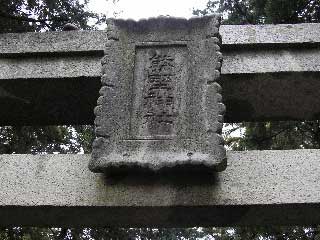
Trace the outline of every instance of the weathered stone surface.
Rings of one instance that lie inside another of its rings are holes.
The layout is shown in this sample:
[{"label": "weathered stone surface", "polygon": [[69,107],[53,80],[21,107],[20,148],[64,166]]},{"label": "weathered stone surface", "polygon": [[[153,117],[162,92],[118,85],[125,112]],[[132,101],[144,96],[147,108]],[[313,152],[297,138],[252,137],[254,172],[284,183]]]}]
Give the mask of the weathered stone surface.
[{"label": "weathered stone surface", "polygon": [[0,155],[0,225],[5,226],[11,225],[16,226],[28,225],[37,226],[101,226],[160,226],[167,227],[190,226],[224,226],[247,225],[270,225],[274,224],[291,225],[310,225],[319,223],[320,191],[320,150],[293,150],[289,151],[268,151],[228,152],[228,166],[225,171],[212,175],[201,175],[193,176],[189,174],[162,177],[162,175],[136,176],[123,175],[116,178],[107,178],[102,174],[96,174],[89,171],[87,167],[91,155]]},{"label": "weathered stone surface", "polygon": [[[249,25],[221,26],[220,31],[223,41],[222,50],[224,58],[220,83],[223,89],[224,101],[228,109],[225,116],[225,122],[259,121],[278,120],[308,120],[319,119],[320,113],[320,100],[318,92],[320,85],[319,51],[320,39],[319,34],[320,24],[297,24],[295,25]],[[0,34],[0,102],[0,109],[7,114],[2,114],[0,118],[0,125],[8,125],[25,123],[26,125],[71,124],[93,124],[95,117],[92,110],[96,105],[100,83],[101,70],[99,66],[103,53],[107,36],[107,31],[74,31],[70,32],[60,32],[5,34]],[[45,59],[43,67],[37,59]],[[104,76],[103,81],[116,78]],[[8,72],[12,66],[15,74]],[[50,61],[51,69],[47,68]],[[33,71],[38,77],[33,76]]]},{"label": "weathered stone surface", "polygon": [[269,48],[261,49],[246,49],[246,51],[241,50],[235,51],[224,51],[224,60],[223,64],[228,67],[222,67],[222,74],[225,75],[230,74],[234,75],[245,74],[277,73],[296,72],[320,72],[320,57],[319,48],[302,49],[294,47],[290,49],[275,49]]},{"label": "weathered stone surface", "polygon": [[205,169],[220,171],[224,170],[226,166],[226,159],[221,132],[225,108],[222,103],[221,88],[217,82],[220,76],[222,56],[220,52],[219,18],[215,16],[190,19],[161,18],[138,21],[112,20],[109,24],[109,36],[102,64],[103,71],[102,84],[98,105],[95,109],[96,118],[95,122],[97,138],[94,143],[92,157],[89,167],[94,172],[114,172],[138,170],[164,171],[173,170],[186,170],[199,171]]},{"label": "weathered stone surface", "polygon": [[93,123],[94,119],[93,111],[100,87],[101,67],[100,62],[103,55],[103,45],[105,41],[106,32],[100,31],[74,31],[68,32],[25,33],[21,34],[0,34],[0,108],[2,113],[0,119],[0,125],[22,125],[79,124],[86,124]]},{"label": "weathered stone surface", "polygon": [[13,57],[17,55],[37,55],[44,54],[47,56],[51,54],[57,55],[58,54],[66,54],[68,55],[73,52],[80,54],[81,52],[86,53],[90,52],[95,54],[103,52],[106,35],[106,31],[70,31],[68,32],[50,32],[36,33],[32,32],[24,33],[18,33],[0,34],[0,57]]},{"label": "weathered stone surface", "polygon": [[[0,34],[0,56],[11,56],[19,54],[58,53],[83,52],[92,52],[96,51],[100,52],[104,50],[105,40],[107,36],[107,31],[73,31],[71,32],[53,32],[35,33],[31,32],[27,33],[20,33]],[[250,46],[261,45],[306,44],[320,44],[320,37],[318,33],[320,30],[320,24],[316,23],[309,23],[307,24],[293,24],[265,25],[222,25],[220,28],[220,33],[223,39],[223,48],[240,48],[239,45],[248,45]]]},{"label": "weathered stone surface", "polygon": [[307,45],[309,44],[314,45],[319,45],[320,41],[320,37],[318,33],[320,30],[320,23],[307,23],[305,24],[289,24],[267,25],[222,25],[220,29],[220,33],[223,37],[223,41],[224,47],[228,48],[232,47],[239,48],[239,45],[246,45],[253,46],[262,44],[271,46],[272,45],[302,44]]},{"label": "weathered stone surface", "polygon": [[163,17],[144,19],[138,21],[117,19],[118,20],[110,19],[109,18],[107,31],[109,40],[119,40],[131,42],[153,42],[176,41],[191,41],[202,40],[205,38],[218,37],[218,30],[220,23],[218,17],[214,18],[211,16],[205,16],[203,17],[195,17],[188,20],[181,18]]},{"label": "weathered stone surface", "polygon": [[59,79],[67,77],[69,78],[84,77],[101,77],[101,70],[100,61],[99,57],[93,56],[71,56],[65,57],[44,57],[16,58],[8,58],[0,59],[0,79],[39,79],[43,78],[48,79]]}]

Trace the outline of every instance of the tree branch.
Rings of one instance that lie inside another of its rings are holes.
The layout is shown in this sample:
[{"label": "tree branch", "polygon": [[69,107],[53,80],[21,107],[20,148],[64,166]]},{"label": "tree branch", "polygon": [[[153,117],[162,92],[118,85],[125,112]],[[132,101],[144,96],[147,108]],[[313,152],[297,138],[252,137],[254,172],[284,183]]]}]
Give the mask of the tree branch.
[{"label": "tree branch", "polygon": [[234,0],[234,3],[236,8],[240,14],[241,15],[245,18],[246,22],[250,24],[254,24],[253,23],[248,17],[247,12],[244,12],[240,5],[239,1],[238,0]]},{"label": "tree branch", "polygon": [[274,134],[263,138],[255,137],[251,137],[250,140],[256,141],[258,143],[262,143],[266,141],[270,140],[276,137],[282,133],[292,129],[295,126],[289,126],[289,127],[282,129]]},{"label": "tree branch", "polygon": [[302,12],[309,4],[313,3],[314,0],[309,0],[305,5],[296,11],[288,18],[287,22],[289,22],[289,21],[294,19],[295,17],[296,16],[302,13]]},{"label": "tree branch", "polygon": [[49,19],[37,19],[24,16],[19,16],[13,15],[3,12],[0,11],[0,17],[4,18],[8,18],[20,21],[27,22],[32,22],[36,23],[37,22],[45,24],[47,24],[47,22],[55,20],[56,21],[68,21],[68,19],[66,18],[57,17],[53,17]]},{"label": "tree branch", "polygon": [[296,14],[300,14],[304,9],[308,7],[308,5],[312,4],[314,0],[309,0],[303,7],[296,11]]}]

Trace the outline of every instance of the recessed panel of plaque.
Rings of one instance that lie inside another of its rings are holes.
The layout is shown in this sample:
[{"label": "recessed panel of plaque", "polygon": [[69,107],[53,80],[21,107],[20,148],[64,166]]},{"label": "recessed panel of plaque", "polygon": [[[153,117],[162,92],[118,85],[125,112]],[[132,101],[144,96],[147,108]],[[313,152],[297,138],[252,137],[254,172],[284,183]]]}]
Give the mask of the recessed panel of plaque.
[{"label": "recessed panel of plaque", "polygon": [[226,155],[221,134],[225,107],[222,102],[221,88],[217,81],[219,81],[222,58],[220,51],[221,38],[219,34],[220,17],[214,15],[200,18],[193,18],[188,20],[165,17],[138,21],[128,20],[109,20],[108,24],[105,55],[102,61],[102,86],[95,113],[95,126],[96,138],[93,144],[92,158],[89,167],[93,172],[115,173],[120,172],[134,172],[138,170],[156,172],[169,171],[190,171],[194,172],[211,171],[223,171],[226,167]]}]

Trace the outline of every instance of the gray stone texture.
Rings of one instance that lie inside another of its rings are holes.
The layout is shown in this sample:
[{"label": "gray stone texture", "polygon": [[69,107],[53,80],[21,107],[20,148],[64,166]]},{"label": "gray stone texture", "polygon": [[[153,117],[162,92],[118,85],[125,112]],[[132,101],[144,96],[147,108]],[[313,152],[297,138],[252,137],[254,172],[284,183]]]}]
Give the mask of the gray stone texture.
[{"label": "gray stone texture", "polygon": [[225,53],[224,59],[224,63],[229,68],[222,68],[222,74],[226,75],[229,74],[235,75],[236,74],[251,74],[293,72],[320,72],[320,58],[319,49],[315,48],[307,49],[294,48],[289,49],[271,49],[273,48],[256,50],[254,49],[248,49],[244,52],[245,51],[229,51]]},{"label": "gray stone texture", "polygon": [[220,32],[223,37],[223,44],[227,47],[234,45],[250,45],[261,44],[268,45],[275,44],[280,45],[293,44],[320,44],[320,38],[319,34],[320,28],[320,23],[305,23],[303,24],[289,24],[267,25],[221,25]]},{"label": "gray stone texture", "polygon": [[97,98],[100,85],[101,69],[100,62],[103,55],[103,45],[105,41],[106,32],[100,31],[74,31],[68,32],[25,33],[21,34],[0,34],[0,108],[3,113],[0,118],[0,125],[39,125],[62,124],[88,124],[94,121],[93,109]]},{"label": "gray stone texture", "polygon": [[[224,58],[220,83],[223,89],[224,100],[227,110],[224,121],[229,122],[281,120],[306,120],[319,119],[320,113],[320,100],[318,92],[320,85],[319,48],[320,42],[319,38],[320,24],[298,24],[294,25],[248,25],[220,26],[220,32],[223,40],[222,51]],[[96,105],[96,100],[99,94],[101,70],[99,66],[105,46],[108,31],[71,31],[69,32],[60,32],[5,34],[0,34],[0,108],[5,114],[0,117],[0,125],[8,125],[25,123],[26,125],[71,124],[93,124],[95,116],[92,110]]]},{"label": "gray stone texture", "polygon": [[[0,34],[0,56],[20,54],[57,53],[83,52],[94,51],[104,51],[105,41],[107,35],[107,31],[71,31],[69,32],[53,32],[35,33],[31,32],[27,33],[18,33]],[[320,30],[320,23],[310,23],[306,24],[298,24],[260,25],[221,25],[220,30],[223,40],[223,45],[227,48],[241,45],[278,44],[276,45],[289,44],[306,44],[304,43],[316,44],[320,44],[320,37],[318,33]]]},{"label": "gray stone texture", "polygon": [[0,34],[0,57],[5,56],[25,55],[42,54],[48,55],[53,54],[60,54],[74,52],[80,54],[81,52],[85,53],[90,52],[99,52],[103,51],[105,42],[106,32],[104,31],[78,31],[58,32],[50,32],[36,33],[32,32],[24,33],[18,33]]},{"label": "gray stone texture", "polygon": [[189,20],[172,18],[159,18],[144,20],[137,22],[129,20],[110,20],[108,24],[108,39],[106,45],[105,55],[102,61],[102,87],[95,112],[96,116],[95,123],[96,140],[93,145],[92,160],[88,168],[95,172],[113,173],[136,170],[151,171],[201,171],[206,170],[223,171],[226,166],[226,159],[221,132],[225,107],[222,103],[221,88],[217,81],[220,75],[222,56],[220,52],[219,17],[215,16],[195,18]]},{"label": "gray stone texture", "polygon": [[42,56],[23,58],[8,58],[0,59],[0,79],[49,79],[60,79],[68,77],[68,78],[85,77],[101,77],[101,71],[100,58],[96,56],[70,56],[62,56],[50,57]]},{"label": "gray stone texture", "polygon": [[226,170],[214,175],[201,175],[193,176],[189,174],[169,176],[164,177],[160,175],[140,176],[123,175],[116,178],[108,178],[103,174],[89,172],[87,166],[91,155],[0,155],[0,226],[7,226],[68,226],[131,226],[158,226],[167,227],[190,226],[225,226],[248,225],[308,225],[317,224],[320,220],[320,215],[318,209],[320,205],[320,167],[319,163],[320,155],[320,150],[291,150],[287,151],[269,151],[227,152],[228,166]]}]

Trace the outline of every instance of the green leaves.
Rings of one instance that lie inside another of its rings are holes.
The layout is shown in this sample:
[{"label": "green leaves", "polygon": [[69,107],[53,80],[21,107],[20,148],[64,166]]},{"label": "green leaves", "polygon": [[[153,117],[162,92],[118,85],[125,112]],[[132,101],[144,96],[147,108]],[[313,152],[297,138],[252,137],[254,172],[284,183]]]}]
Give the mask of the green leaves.
[{"label": "green leaves", "polygon": [[87,9],[87,1],[75,0],[61,0],[57,1],[47,0],[29,0],[25,1],[19,0],[12,1],[0,0],[0,33],[13,32],[40,31],[54,31],[61,30],[66,23],[73,23],[81,29],[93,29],[98,26],[89,24],[89,22],[96,24],[101,24],[105,22],[106,18],[105,14],[99,14],[92,12]]},{"label": "green leaves", "polygon": [[0,154],[9,154],[13,153],[28,154],[41,154],[48,153],[46,154],[59,153],[91,153],[91,145],[94,137],[93,126],[19,126],[12,126],[10,127],[0,127]]},{"label": "green leaves", "polygon": [[193,10],[194,15],[204,15],[216,12],[222,13],[224,19],[223,24],[272,24],[289,23],[320,22],[320,2],[317,0],[225,0],[215,1],[209,0],[205,9],[201,10]]}]

